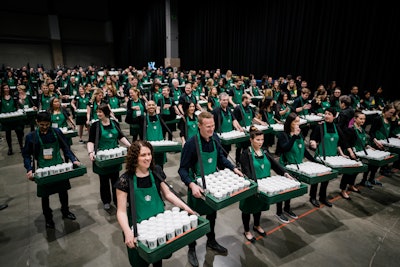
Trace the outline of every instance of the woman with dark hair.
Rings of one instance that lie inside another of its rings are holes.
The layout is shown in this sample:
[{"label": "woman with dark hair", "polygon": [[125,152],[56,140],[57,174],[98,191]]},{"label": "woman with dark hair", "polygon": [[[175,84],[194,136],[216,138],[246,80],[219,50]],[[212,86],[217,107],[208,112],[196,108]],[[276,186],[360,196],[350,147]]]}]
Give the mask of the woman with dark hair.
[{"label": "woman with dark hair", "polygon": [[180,135],[182,142],[182,147],[183,147],[187,140],[194,136],[198,133],[198,121],[197,117],[195,113],[196,108],[194,102],[189,102],[191,103],[185,103],[183,107],[184,107],[184,113],[185,113],[184,117],[180,120],[178,125],[180,130]]},{"label": "woman with dark hair", "polygon": [[[196,214],[191,208],[173,193],[170,190],[168,186],[165,182],[166,176],[160,167],[154,164],[153,153],[153,148],[148,141],[137,140],[129,147],[126,159],[126,172],[120,176],[115,184],[118,202],[117,215],[117,219],[123,232],[124,242],[127,247],[129,259],[131,266],[146,266],[150,265],[144,259],[140,257],[136,249],[137,239],[134,235],[131,227],[133,223],[131,211],[128,203],[130,203],[130,187],[133,187],[135,207],[137,219],[137,223],[163,212],[165,205],[162,198],[164,198],[174,205],[191,214]],[[152,264],[154,266],[162,266],[161,260]]]},{"label": "woman with dark hair", "polygon": [[291,111],[291,107],[290,106],[287,102],[289,98],[288,93],[286,92],[281,92],[278,97],[277,102],[275,106],[275,118],[280,121],[284,121]]},{"label": "woman with dark hair", "polygon": [[[302,136],[300,128],[300,118],[298,114],[293,112],[288,115],[284,124],[284,131],[278,134],[277,150],[277,154],[281,155],[279,161],[281,165],[285,166],[289,164],[299,164],[303,162],[303,158],[306,157],[310,161],[315,162],[315,160],[305,147],[304,137]],[[282,202],[278,202],[276,215],[279,220],[284,223],[288,223],[289,221],[287,217],[283,214],[282,207]],[[292,212],[290,208],[290,200],[285,201],[285,206],[284,210],[291,218],[296,219],[298,218],[297,215]]]},{"label": "woman with dark hair", "polygon": [[[267,151],[262,149],[262,146],[264,142],[264,134],[255,127],[251,125],[250,132],[250,141],[251,145],[247,148],[243,150],[240,159],[240,165],[241,163],[243,173],[248,177],[255,179],[262,179],[271,176],[271,168],[279,175],[283,175],[288,178],[292,178],[278,162],[274,160],[272,156]],[[267,235],[260,225],[261,212],[269,209],[268,204],[259,200],[259,198],[255,195],[252,196],[240,201],[239,207],[242,212],[242,220],[244,228],[244,235],[247,240],[254,243],[256,239],[250,231],[249,223],[251,214],[253,214],[254,222],[253,230],[263,237]]]},{"label": "woman with dark hair", "polygon": [[[121,130],[118,122],[110,118],[111,111],[108,104],[102,103],[97,107],[96,114],[99,120],[93,123],[94,124],[90,127],[89,140],[87,144],[88,154],[93,164],[93,172],[99,175],[100,183],[100,194],[104,209],[109,211],[110,207],[111,198],[116,206],[117,204],[117,200],[115,190],[112,186],[118,179],[120,170],[122,169],[122,164],[110,166],[103,168],[96,165],[94,161],[97,151],[112,149],[118,147],[118,140],[128,147],[129,147],[130,143],[124,135]],[[110,187],[111,186],[112,194],[111,196]]]},{"label": "woman with dark hair", "polygon": [[[1,127],[6,133],[6,139],[8,146],[8,156],[13,154],[11,134],[11,131],[14,130],[17,136],[18,141],[21,151],[23,146],[24,129],[24,125],[23,121],[17,120],[16,121],[2,122]],[[18,103],[16,99],[10,94],[10,89],[8,84],[4,83],[1,85],[0,96],[0,113],[5,113],[14,112],[18,110]]]}]

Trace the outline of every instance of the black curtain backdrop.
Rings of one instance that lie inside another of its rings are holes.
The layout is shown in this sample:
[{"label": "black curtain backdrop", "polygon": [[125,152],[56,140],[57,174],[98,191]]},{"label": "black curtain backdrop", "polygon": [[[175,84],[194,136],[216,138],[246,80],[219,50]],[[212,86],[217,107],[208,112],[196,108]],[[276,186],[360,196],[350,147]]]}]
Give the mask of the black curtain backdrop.
[{"label": "black curtain backdrop", "polygon": [[[334,79],[346,94],[352,85],[359,85],[360,93],[365,90],[375,91],[378,86],[382,85],[386,96],[400,98],[400,92],[391,81],[397,77],[397,64],[399,60],[399,35],[396,27],[399,23],[399,13],[386,1],[374,1],[370,3],[362,1],[348,1],[282,0],[260,1],[249,0],[235,6],[231,1],[216,1],[204,0],[195,4],[178,0],[179,54],[182,70],[199,70],[220,68],[223,74],[229,69],[236,74],[248,76],[251,72],[259,79],[265,74],[276,78],[290,74],[294,76],[300,75],[309,82],[309,87],[313,90],[321,83],[325,85]],[[130,65],[139,66],[146,66],[148,61],[157,61],[156,66],[161,65],[165,56],[165,8],[164,1],[153,1],[123,12],[125,16],[119,16],[120,24],[113,20],[114,27],[117,61],[122,66]]]},{"label": "black curtain backdrop", "polygon": [[165,11],[165,1],[156,0],[154,1],[133,1],[129,3],[119,4],[111,0],[110,7],[113,27],[115,54],[115,59],[119,67],[135,66],[138,70],[147,65],[148,62],[156,62],[157,67],[164,65],[164,60],[166,53],[166,34]]}]

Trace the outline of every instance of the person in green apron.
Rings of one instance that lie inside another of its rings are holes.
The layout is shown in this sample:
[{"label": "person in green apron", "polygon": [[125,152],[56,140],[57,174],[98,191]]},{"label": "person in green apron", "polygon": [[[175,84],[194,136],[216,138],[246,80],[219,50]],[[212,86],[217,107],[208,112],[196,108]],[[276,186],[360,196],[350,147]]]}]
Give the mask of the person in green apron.
[{"label": "person in green apron", "polygon": [[[262,131],[260,131],[255,127],[251,125],[250,132],[250,146],[244,149],[243,150],[240,156],[240,161],[243,173],[248,177],[253,180],[271,177],[271,168],[279,175],[284,175],[289,178],[291,178],[289,174],[284,169],[267,151],[262,149],[262,146],[264,142],[264,136]],[[239,208],[243,214],[241,215],[244,229],[244,237],[253,244],[256,240],[250,230],[250,218],[252,213],[254,220],[253,230],[257,232],[261,236],[265,237],[266,233],[260,225],[261,212],[269,209],[269,204],[259,199],[257,195],[253,195],[240,201]]]},{"label": "person in green apron", "polygon": [[79,115],[77,112],[78,108],[80,110],[87,109],[87,105],[89,102],[90,97],[88,93],[86,93],[84,87],[81,85],[79,88],[79,94],[72,100],[71,105],[76,115],[76,120],[75,118],[76,125],[79,125],[78,132],[79,139],[79,143],[84,143],[83,138],[83,130],[86,125],[86,120],[87,120],[86,116]]},{"label": "person in green apron", "polygon": [[[274,101],[272,96],[265,96],[262,102],[260,103],[259,116],[261,116],[261,121],[265,122],[269,125],[279,123],[279,120],[275,117],[279,117],[274,109],[275,101]],[[270,148],[274,146],[275,142],[275,137],[274,133],[271,132],[264,135],[264,143],[263,147],[264,147],[269,150]],[[266,89],[269,90],[271,89]]]},{"label": "person in green apron", "polygon": [[330,107],[330,101],[329,103],[328,98],[327,91],[324,89],[326,88],[319,88],[317,92],[317,94],[314,98],[311,103],[311,112],[315,114],[320,115],[324,114],[326,108]]},{"label": "person in green apron", "polygon": [[[157,114],[160,114],[162,119],[168,124],[168,129],[169,127],[170,132],[167,130],[165,126],[162,127],[163,131],[163,138],[166,140],[172,140],[173,138],[172,132],[176,131],[177,127],[176,128],[176,123],[171,123],[172,120],[173,122],[176,118],[177,114],[179,114],[179,111],[172,97],[170,97],[170,89],[167,85],[162,88],[162,93],[160,98],[158,100],[154,98],[154,102],[157,103]],[[167,136],[166,136],[168,132],[168,138],[166,138]]]},{"label": "person in green apron", "polygon": [[[309,100],[309,97],[311,93],[310,89],[306,88],[302,88],[301,92],[301,96],[297,97],[293,102],[292,107],[295,112],[302,117],[306,115],[310,114],[311,104],[310,105],[311,100]],[[303,126],[302,129],[302,135],[306,137],[307,136],[310,129],[310,126]]]},{"label": "person in green apron", "polygon": [[[356,111],[354,115],[354,123],[352,128],[348,128],[346,136],[349,147],[354,148],[354,152],[361,151],[365,149],[372,148],[369,144],[369,138],[364,128],[363,127],[366,120],[366,116],[360,111]],[[340,183],[339,187],[341,190],[340,196],[347,200],[351,199],[347,192],[350,191],[360,193],[360,190],[354,186],[355,181],[358,173],[353,173],[351,174],[343,174]],[[376,173],[377,167],[370,165],[368,167],[368,171],[364,172],[363,176],[368,177],[368,172],[373,171]],[[355,153],[349,153],[351,159],[356,160]],[[350,152],[353,152],[352,148]],[[366,182],[366,177],[364,182]],[[370,182],[367,183],[370,184]]]},{"label": "person in green apron", "polygon": [[243,93],[244,95],[244,90],[242,86],[243,84],[243,82],[240,78],[236,79],[234,83],[230,88],[228,92],[229,96],[229,104],[234,108],[241,103],[242,97]]},{"label": "person in green apron", "polygon": [[207,111],[212,112],[214,108],[216,108],[220,106],[218,95],[218,91],[216,87],[212,85],[209,91],[208,96]]},{"label": "person in green apron", "polygon": [[[53,166],[64,162],[60,152],[60,148],[63,151],[64,155],[72,161],[74,165],[80,165],[80,163],[71,151],[63,134],[59,129],[51,127],[51,115],[46,111],[38,112],[36,121],[38,128],[37,130],[33,131],[26,136],[25,145],[23,149],[22,154],[24,161],[24,166],[27,171],[27,178],[30,180],[34,180],[35,163],[33,164],[36,159],[37,162],[37,168],[41,168]],[[37,196],[41,198],[43,215],[45,216],[46,228],[54,228],[55,224],[53,220],[52,209],[50,208],[49,199],[50,195],[58,193],[61,206],[61,210],[63,217],[74,221],[77,217],[69,210],[68,197],[68,191],[71,187],[69,180],[62,180],[53,183],[42,185],[37,184]]]},{"label": "person in green apron", "polygon": [[[342,151],[342,147],[347,149],[347,145],[345,143],[345,137],[340,127],[337,127],[334,122],[334,118],[336,117],[336,111],[333,107],[328,107],[325,111],[324,123],[317,125],[312,132],[310,138],[310,147],[316,150],[314,157],[323,160],[324,156],[337,156],[339,152],[340,156],[345,156]],[[320,206],[319,202],[324,204],[329,207],[332,207],[332,203],[327,199],[327,188],[330,181],[326,181],[321,183],[319,194],[319,201],[316,198],[318,187],[318,183],[311,185],[310,192],[310,201],[314,206],[318,207]]]},{"label": "person in green apron", "polygon": [[31,112],[27,113],[27,118],[24,124],[26,125],[30,125],[31,130],[32,132],[35,128],[35,123],[37,111],[38,110],[37,106],[36,101],[33,100],[32,95],[28,94],[27,94],[25,85],[19,85],[17,86],[18,92],[18,106],[20,109],[24,109],[25,111],[28,109],[32,109],[33,112]]},{"label": "person in green apron", "polygon": [[[371,141],[373,147],[380,150],[385,150],[384,146],[381,144],[379,140],[387,140],[391,137],[395,137],[392,131],[393,127],[392,126],[392,118],[396,111],[395,107],[391,104],[387,104],[382,111],[382,116],[377,116],[373,119],[369,133]],[[387,176],[391,176],[392,173],[390,167],[386,165],[380,168],[380,174]],[[381,181],[376,180],[371,172],[370,180],[372,185],[382,185]]]},{"label": "person in green apron", "polygon": [[103,98],[104,98],[104,94],[102,89],[97,88],[93,93],[90,101],[88,102],[87,107],[87,117],[86,124],[90,126],[93,120],[98,120],[97,113],[98,112],[96,112],[98,108],[102,103],[106,103]]},{"label": "person in green apron", "polygon": [[[107,101],[111,109],[117,109],[121,107],[122,99],[124,98],[120,98],[117,94],[117,90],[115,87],[111,86],[109,86],[107,90],[107,94],[108,98]],[[115,116],[120,123],[122,120],[122,115],[119,115]]]},{"label": "person in green apron", "polygon": [[140,97],[140,91],[136,88],[133,88],[129,89],[129,98],[127,102],[127,117],[124,121],[130,124],[130,135],[132,135],[133,136],[132,141],[136,141],[139,136],[139,139],[143,139],[142,132],[139,128],[139,125],[142,120],[146,110],[145,109],[145,104],[144,100]]},{"label": "person in green apron", "polygon": [[[50,101],[49,113],[51,114],[51,120],[53,129],[54,128],[72,128],[72,130],[75,130],[75,124],[72,117],[66,108],[62,107],[61,104],[60,99],[53,97]],[[68,143],[71,147],[72,143],[72,137],[67,137]]]},{"label": "person in green apron", "polygon": [[279,121],[284,122],[289,114],[292,112],[291,106],[287,103],[288,99],[288,93],[286,92],[281,92],[279,95],[276,105],[275,112],[275,116]]},{"label": "person in green apron", "polygon": [[[172,204],[186,211],[190,214],[196,214],[191,208],[174,194],[170,190],[167,184],[160,180],[166,180],[166,176],[160,166],[155,165],[153,154],[153,148],[149,142],[140,140],[136,140],[129,148],[127,156],[126,168],[126,172],[122,174],[115,184],[118,202],[117,215],[117,219],[123,232],[124,242],[127,247],[128,255],[131,266],[141,267],[150,265],[144,259],[140,257],[136,249],[137,239],[134,235],[131,226],[133,225],[131,208],[130,201],[131,185],[133,187],[136,216],[136,223],[143,221],[164,211],[165,207],[162,197],[163,197]],[[162,266],[162,260],[153,264],[153,266]]]},{"label": "person in green apron", "polygon": [[129,147],[130,143],[121,131],[118,122],[110,118],[111,111],[108,104],[102,103],[97,107],[96,113],[99,120],[93,123],[94,124],[90,127],[89,138],[87,145],[88,154],[93,164],[93,172],[99,175],[100,185],[100,196],[105,210],[110,210],[111,206],[110,207],[111,199],[117,207],[117,201],[115,189],[111,186],[118,180],[119,172],[122,168],[122,164],[114,165],[102,168],[95,163],[95,154],[99,151],[116,148],[118,147],[118,141],[122,142],[125,146]]},{"label": "person in green apron", "polygon": [[[253,123],[256,124],[267,126],[268,124],[257,118],[256,119],[255,113],[253,109],[250,105],[251,101],[252,103],[251,96],[246,93],[242,95],[242,100],[241,104],[237,105],[234,110],[233,113],[235,117],[239,123],[242,128],[250,127]],[[239,163],[241,154],[243,148],[246,148],[250,146],[250,141],[244,141],[246,142],[236,143],[235,159],[237,163],[238,161]]]},{"label": "person in green apron", "polygon": [[[144,140],[149,141],[160,141],[164,140],[162,128],[163,123],[161,122],[162,118],[156,113],[156,106],[155,101],[151,100],[147,102],[147,112],[144,118],[141,122],[141,128],[143,131]],[[156,164],[162,167],[167,160],[165,151],[160,153],[154,153],[154,156]]]},{"label": "person in green apron", "polygon": [[[180,135],[182,142],[182,148],[188,139],[189,140],[192,136],[195,136],[198,132],[198,121],[197,117],[195,113],[195,107],[194,103],[184,104],[184,109],[185,115],[183,119],[181,119],[179,123]],[[188,107],[185,106],[188,105]]]},{"label": "person in green apron", "polygon": [[358,94],[359,90],[358,86],[352,86],[351,90],[349,95],[351,99],[351,102],[353,109],[356,109],[360,107],[360,103],[361,99]]},{"label": "person in green apron", "polygon": [[[312,155],[305,148],[305,144],[303,136],[301,135],[300,124],[300,118],[297,113],[293,112],[287,116],[284,125],[284,131],[279,133],[278,136],[277,149],[276,153],[280,155],[279,163],[283,166],[290,164],[298,164],[302,163],[304,157],[312,162],[316,162]],[[282,202],[277,202],[277,208],[276,215],[279,220],[284,223],[288,223],[289,219],[284,215],[283,210],[290,217],[294,219],[298,218],[296,214],[291,210],[290,205],[290,199],[285,201],[285,206],[282,211]]]},{"label": "person in green apron", "polygon": [[[18,141],[21,151],[23,146],[24,126],[24,121],[18,120],[12,121],[2,122],[1,129],[6,132],[6,139],[8,147],[8,156],[13,154],[12,144],[12,140],[11,135],[13,129],[17,136]],[[8,84],[4,83],[1,85],[0,96],[0,113],[5,113],[14,112],[18,110],[18,102],[10,93],[10,89]]]},{"label": "person in green apron", "polygon": [[184,93],[179,97],[178,102],[178,109],[180,113],[180,114],[184,114],[184,112],[183,107],[184,103],[188,103],[192,102],[195,104],[196,108],[196,110],[202,111],[202,108],[198,102],[195,96],[192,92],[193,92],[192,84],[190,83],[186,83],[185,86],[185,93]]},{"label": "person in green apron", "polygon": [[[233,113],[229,107],[229,96],[226,92],[219,94],[220,106],[213,109],[212,113],[214,118],[215,128],[216,133],[222,133],[229,132],[235,130],[243,132],[244,130],[240,125]],[[222,145],[224,152],[225,156],[229,156],[228,155],[231,149],[231,145]]]},{"label": "person in green apron", "polygon": [[[242,172],[238,169],[227,159],[219,145],[220,140],[214,132],[215,126],[213,115],[208,112],[204,111],[199,114],[198,119],[199,134],[196,135],[187,140],[182,150],[180,164],[178,172],[181,179],[188,188],[188,205],[201,215],[205,215],[210,222],[211,231],[207,235],[207,247],[219,253],[223,254],[227,254],[227,249],[216,242],[215,237],[215,224],[217,212],[207,205],[202,198],[204,192],[203,188],[197,185],[196,178],[202,174],[201,166],[203,166],[204,176],[217,171],[217,165],[232,170],[238,175],[243,176]],[[189,244],[188,260],[192,266],[198,266],[198,262],[195,249],[196,242]]]}]

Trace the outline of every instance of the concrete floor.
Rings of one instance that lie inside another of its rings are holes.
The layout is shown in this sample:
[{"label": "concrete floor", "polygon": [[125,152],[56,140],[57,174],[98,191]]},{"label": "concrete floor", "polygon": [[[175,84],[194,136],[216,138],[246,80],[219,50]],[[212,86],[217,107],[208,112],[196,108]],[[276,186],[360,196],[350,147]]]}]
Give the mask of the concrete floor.
[{"label": "concrete floor", "polygon": [[[400,189],[400,178],[394,174],[392,178],[378,176],[385,186],[372,189],[361,188],[362,195],[351,193],[352,201],[343,200],[339,195],[339,178],[329,183],[328,193],[334,204],[332,208],[325,207],[315,208],[309,203],[307,194],[292,200],[292,209],[300,218],[284,225],[275,218],[276,205],[272,205],[269,211],[263,212],[261,225],[269,235],[265,238],[258,237],[256,243],[252,244],[244,239],[240,213],[237,203],[218,211],[216,230],[218,242],[227,247],[229,252],[227,256],[216,255],[205,247],[206,237],[198,239],[197,254],[201,266],[297,266],[322,266],[326,267],[349,266],[398,266],[400,259],[399,247],[400,243]],[[26,179],[21,156],[18,150],[13,156],[7,156],[7,146],[5,140],[0,141],[0,203],[6,203],[10,206],[0,212],[0,266],[58,266],[85,266],[89,267],[110,266],[129,266],[126,250],[115,214],[115,208],[109,213],[103,210],[99,194],[98,176],[93,173],[89,162],[85,145],[78,143],[78,139],[74,138],[73,150],[81,161],[88,167],[88,174],[71,180],[72,188],[69,193],[71,211],[78,217],[76,221],[62,220],[58,198],[55,194],[50,199],[56,225],[56,230],[46,230],[41,208],[40,198],[36,197],[36,184]],[[180,154],[169,153],[165,170],[169,181],[177,192],[185,198],[186,188],[182,186],[177,173]],[[187,260],[187,247],[176,251],[171,258],[163,261],[164,266],[190,266]],[[15,142],[14,147],[19,147]],[[4,137],[4,131],[0,135]],[[361,179],[360,174],[357,181]]]}]

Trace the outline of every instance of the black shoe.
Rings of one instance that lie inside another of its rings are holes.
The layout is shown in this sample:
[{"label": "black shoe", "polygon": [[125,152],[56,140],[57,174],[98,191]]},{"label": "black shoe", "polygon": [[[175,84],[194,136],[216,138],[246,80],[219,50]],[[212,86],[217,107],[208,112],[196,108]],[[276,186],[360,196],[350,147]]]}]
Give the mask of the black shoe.
[{"label": "black shoe", "polygon": [[373,180],[369,182],[373,185],[383,186],[381,185],[383,185],[380,181],[376,180]]},{"label": "black shoe", "polygon": [[325,199],[323,200],[320,199],[320,202],[328,207],[332,207],[333,205],[330,201]]},{"label": "black shoe", "polygon": [[194,267],[195,267],[199,266],[198,259],[197,261],[197,256],[195,250],[193,250],[189,249],[188,254],[188,260],[190,264]]},{"label": "black shoe", "polygon": [[255,226],[253,226],[253,230],[257,232],[260,236],[266,237],[266,235],[265,231],[263,232],[259,231]]},{"label": "black shoe", "polygon": [[76,217],[73,213],[69,212],[65,214],[64,213],[62,217],[63,219],[76,220]]},{"label": "black shoe", "polygon": [[310,200],[311,204],[318,208],[320,207],[320,204],[318,200],[314,198],[310,198]]},{"label": "black shoe", "polygon": [[46,228],[53,229],[55,228],[55,224],[53,220],[54,219],[49,219],[47,220],[46,221],[46,225],[45,223],[46,227]]},{"label": "black shoe", "polygon": [[253,237],[249,239],[246,234],[246,232],[243,233],[245,237],[249,242],[254,243],[256,240],[254,236]]},{"label": "black shoe", "polygon": [[212,240],[214,241],[207,241],[206,247],[211,249],[221,254],[227,254],[227,252],[228,252],[226,248],[220,245],[215,241],[217,240]]},{"label": "black shoe", "polygon": [[350,191],[356,193],[361,194],[361,193],[360,189],[354,190],[350,187],[348,187],[348,191]]},{"label": "black shoe", "polygon": [[0,206],[0,210],[2,210],[8,207],[8,204],[1,204]]},{"label": "black shoe", "polygon": [[12,149],[9,149],[7,155],[13,155],[13,153]]}]

